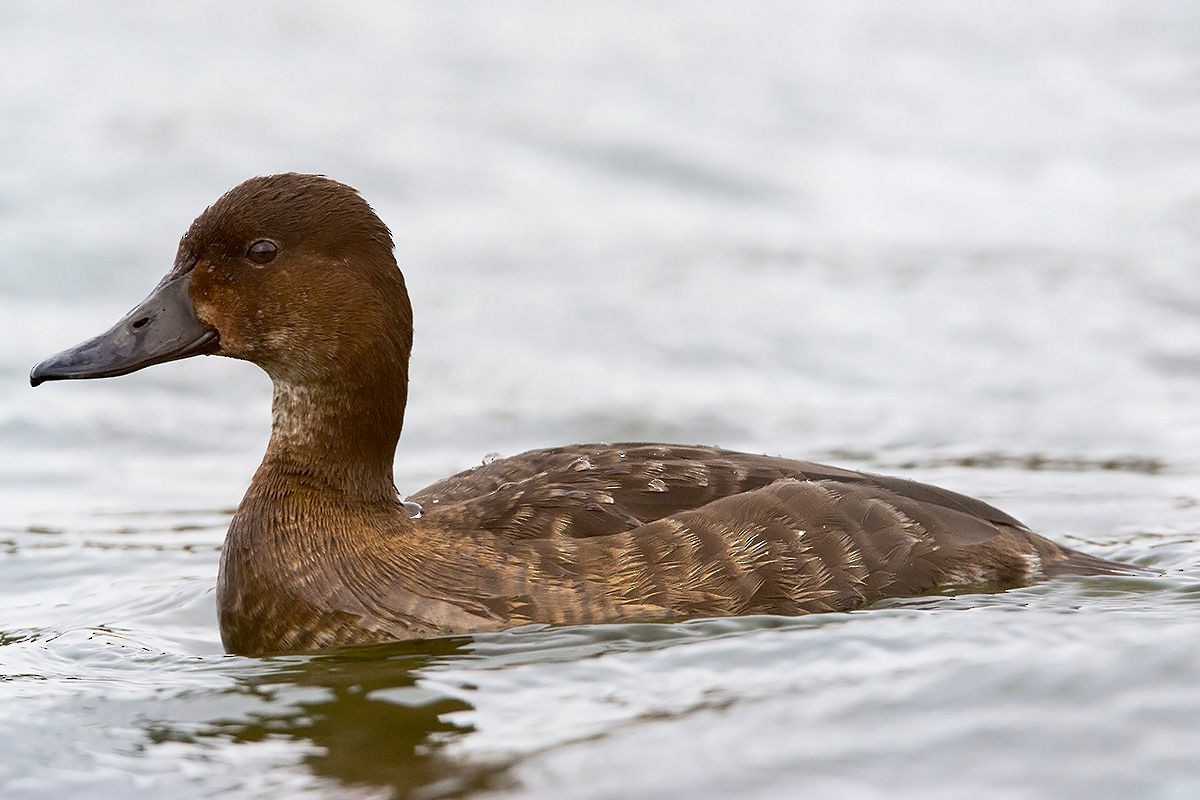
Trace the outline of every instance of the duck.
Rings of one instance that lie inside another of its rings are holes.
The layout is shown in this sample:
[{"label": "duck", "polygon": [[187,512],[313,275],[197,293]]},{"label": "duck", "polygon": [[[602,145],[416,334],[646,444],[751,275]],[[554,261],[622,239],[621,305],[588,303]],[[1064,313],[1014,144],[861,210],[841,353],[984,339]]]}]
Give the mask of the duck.
[{"label": "duck", "polygon": [[996,590],[1063,575],[1135,574],[1139,568],[1103,559],[1054,542],[980,499],[924,483],[797,460],[703,446],[651,443],[578,444],[535,450],[471,467],[401,499],[392,475],[405,415],[413,334],[413,310],[389,229],[355,188],[321,175],[286,173],[248,179],[204,209],[181,238],[172,267],[147,298],[104,333],[48,358],[31,369],[30,383],[112,377],[196,355],[217,355],[251,362],[266,372],[273,384],[271,432],[265,455],[229,525],[220,559],[216,592],[221,641],[228,652],[249,655],[314,652],[336,647],[489,632],[530,624],[567,625],[680,621],[692,618],[849,612],[892,598],[970,589]]}]

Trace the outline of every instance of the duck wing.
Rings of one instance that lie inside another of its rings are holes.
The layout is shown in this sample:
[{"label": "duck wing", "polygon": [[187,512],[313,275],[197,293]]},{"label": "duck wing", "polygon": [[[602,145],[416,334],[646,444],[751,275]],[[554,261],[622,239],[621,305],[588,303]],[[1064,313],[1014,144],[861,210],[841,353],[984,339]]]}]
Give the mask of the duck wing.
[{"label": "duck wing", "polygon": [[700,509],[719,499],[755,491],[784,478],[806,481],[833,481],[896,495],[952,514],[953,522],[982,534],[999,525],[1027,529],[1020,521],[977,499],[918,482],[837,468],[805,461],[731,451],[713,447],[641,443],[576,445],[532,451],[475,467],[432,484],[409,498],[444,525],[465,530],[483,530],[520,539],[566,536],[576,538],[614,534],[682,512]]},{"label": "duck wing", "polygon": [[422,505],[430,522],[452,531],[486,532],[528,554],[532,570],[509,589],[532,607],[541,604],[526,593],[531,581],[546,590],[560,579],[577,587],[566,594],[546,593],[547,605],[529,618],[579,622],[622,618],[622,607],[639,616],[663,617],[756,613],[790,614],[856,608],[883,597],[921,594],[946,586],[1003,586],[1060,574],[1132,574],[1140,570],[1063,547],[1034,533],[1020,521],[982,501],[928,484],[801,461],[706,447],[629,443],[581,445],[534,451],[488,463],[433,484],[410,498]]}]

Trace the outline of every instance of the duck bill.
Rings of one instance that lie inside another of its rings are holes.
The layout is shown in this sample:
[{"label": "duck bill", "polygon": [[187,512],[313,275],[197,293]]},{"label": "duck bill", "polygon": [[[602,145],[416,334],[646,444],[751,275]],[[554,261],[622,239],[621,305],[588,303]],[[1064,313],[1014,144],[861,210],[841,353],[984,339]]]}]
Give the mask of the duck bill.
[{"label": "duck bill", "polygon": [[197,318],[189,293],[191,272],[162,282],[150,296],[104,333],[52,356],[35,366],[30,374],[31,385],[36,386],[46,381],[102,378],[128,374],[149,366],[201,354],[211,354],[218,350],[218,331],[205,325]]}]

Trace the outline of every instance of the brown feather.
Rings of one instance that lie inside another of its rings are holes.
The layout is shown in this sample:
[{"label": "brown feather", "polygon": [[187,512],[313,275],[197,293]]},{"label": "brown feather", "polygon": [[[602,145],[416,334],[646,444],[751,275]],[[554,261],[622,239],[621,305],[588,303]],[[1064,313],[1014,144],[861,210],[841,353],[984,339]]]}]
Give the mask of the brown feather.
[{"label": "brown feather", "polygon": [[[231,525],[222,558],[218,597],[222,637],[229,651],[248,653],[309,650],[336,645],[501,629],[526,622],[573,624],[740,614],[801,614],[862,608],[883,597],[924,593],[955,585],[1001,586],[1060,573],[1103,573],[1130,569],[1053,544],[987,503],[932,486],[795,460],[702,447],[646,443],[577,445],[523,453],[450,476],[411,496],[423,512],[414,519],[395,495],[391,465],[404,418],[412,333],[411,308],[386,227],[352,188],[317,176],[284,175],[253,179],[230,191],[198,218],[181,243],[177,264],[191,271],[191,297],[198,320],[219,333],[221,354],[253,361],[269,373],[275,385],[272,434],[266,455]],[[247,266],[241,256],[258,237],[276,242],[280,253],[270,267]]]}]

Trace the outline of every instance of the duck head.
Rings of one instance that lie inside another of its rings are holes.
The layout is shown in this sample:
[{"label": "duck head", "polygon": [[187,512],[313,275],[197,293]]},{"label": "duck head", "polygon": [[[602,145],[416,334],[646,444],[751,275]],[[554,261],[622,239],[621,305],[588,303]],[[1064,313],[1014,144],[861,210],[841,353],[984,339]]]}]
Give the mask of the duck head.
[{"label": "duck head", "polygon": [[31,370],[31,382],[121,376],[152,365],[202,354],[224,355],[257,363],[277,382],[298,385],[363,382],[387,360],[406,362],[411,345],[411,309],[402,276],[393,257],[390,231],[353,188],[320,176],[291,173],[251,179],[230,190],[196,219],[180,242],[174,265],[150,296],[104,333],[46,359]]},{"label": "duck head", "polygon": [[269,374],[274,384],[272,437],[264,463],[310,472],[317,463],[330,474],[326,481],[374,487],[386,495],[391,491],[391,462],[403,422],[412,336],[412,310],[388,229],[355,189],[321,176],[290,173],[250,179],[226,193],[196,219],[180,242],[174,264],[149,297],[102,334],[48,358],[33,368],[30,378],[34,386],[46,381],[120,376],[157,364],[202,354],[221,355],[254,362]]}]

